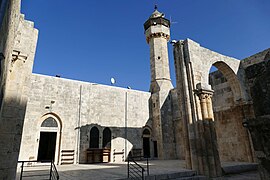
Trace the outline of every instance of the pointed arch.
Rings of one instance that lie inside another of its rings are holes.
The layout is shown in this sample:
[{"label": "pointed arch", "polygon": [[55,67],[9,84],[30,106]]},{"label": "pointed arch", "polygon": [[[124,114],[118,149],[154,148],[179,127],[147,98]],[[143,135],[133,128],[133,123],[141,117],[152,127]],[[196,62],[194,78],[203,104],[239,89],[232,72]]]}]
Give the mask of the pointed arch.
[{"label": "pointed arch", "polygon": [[99,129],[95,126],[93,126],[90,131],[90,143],[89,147],[92,148],[99,148]]},{"label": "pointed arch", "polygon": [[49,136],[53,135],[51,134],[56,134],[51,137],[55,138],[55,146],[53,159],[56,164],[59,164],[60,160],[60,151],[62,135],[62,121],[60,117],[57,114],[53,113],[47,113],[43,115],[42,115],[37,124],[37,129],[39,129],[38,134],[38,140],[39,142],[38,147],[36,151],[37,157],[38,158],[40,151],[39,153],[39,148],[41,148],[42,144],[40,144],[42,140],[46,134],[50,134]]},{"label": "pointed arch", "polygon": [[106,127],[103,131],[103,140],[102,147],[105,148],[111,148],[111,132],[110,128]]},{"label": "pointed arch", "polygon": [[234,98],[235,101],[244,100],[240,82],[237,76],[234,71],[230,68],[231,67],[224,62],[222,61],[217,61],[212,64],[212,65],[216,67],[223,75],[227,80],[232,90]]}]

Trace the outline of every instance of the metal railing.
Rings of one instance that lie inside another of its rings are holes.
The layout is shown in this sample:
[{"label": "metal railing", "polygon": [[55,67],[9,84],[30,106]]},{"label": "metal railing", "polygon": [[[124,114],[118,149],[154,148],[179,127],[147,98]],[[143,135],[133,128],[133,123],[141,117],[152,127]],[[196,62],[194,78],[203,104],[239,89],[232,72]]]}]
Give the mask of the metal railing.
[{"label": "metal railing", "polygon": [[[24,179],[22,178],[37,177],[38,175],[39,179],[41,177],[49,177],[49,180],[59,180],[59,175],[57,171],[56,167],[53,161],[18,161],[18,163],[21,163],[20,180]],[[39,170],[35,170],[31,171],[32,170],[25,171],[25,167],[26,168],[32,167],[31,168],[40,166],[42,165],[34,165],[31,163],[50,163],[50,168],[48,172],[46,174],[46,169]]]},{"label": "metal railing", "polygon": [[57,171],[56,167],[53,161],[51,161],[50,176],[50,180],[59,180],[59,175]]},{"label": "metal railing", "polygon": [[[128,178],[132,179],[136,179],[141,178],[143,180],[144,180],[144,176],[145,170],[147,174],[148,177],[149,175],[149,162],[148,158],[144,158],[143,156],[128,156],[128,160],[127,169]],[[142,159],[142,158],[146,159],[146,170],[145,169],[145,168],[141,166],[143,165],[138,164],[135,159],[138,158]]]}]

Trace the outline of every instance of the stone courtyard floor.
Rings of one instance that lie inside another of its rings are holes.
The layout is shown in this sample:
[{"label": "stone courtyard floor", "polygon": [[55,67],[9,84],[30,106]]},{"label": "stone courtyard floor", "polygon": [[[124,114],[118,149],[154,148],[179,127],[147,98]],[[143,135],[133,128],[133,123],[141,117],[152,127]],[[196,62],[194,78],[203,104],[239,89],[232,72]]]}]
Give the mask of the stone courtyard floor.
[{"label": "stone courtyard floor", "polygon": [[[64,165],[56,166],[61,180],[104,180],[123,179],[127,177],[127,163],[121,163],[117,164],[113,163],[103,163],[99,164],[84,164],[68,165]],[[150,160],[149,167],[150,175],[166,174],[170,174],[182,172],[192,172],[185,168],[185,161],[181,160]],[[231,175],[226,175],[221,179],[236,180],[258,180],[260,179],[257,171],[251,171],[249,172],[239,173]],[[247,163],[227,162],[222,164],[223,167],[227,167],[231,171],[235,171],[235,167],[241,170],[242,165],[250,165]],[[39,166],[37,167],[25,168],[26,172],[28,168],[28,170],[35,171],[40,173],[45,172],[47,173],[49,171],[44,170],[46,166]],[[145,167],[146,163],[145,164],[143,160],[140,164]],[[19,171],[19,164],[18,166],[18,173]],[[35,179],[34,177],[30,179]]]},{"label": "stone courtyard floor", "polygon": [[[78,165],[58,166],[59,175],[66,180],[76,179],[81,180],[85,180],[90,178],[103,180],[104,179],[122,179],[127,177],[127,167],[126,163],[117,164],[113,163],[109,163],[105,164],[98,164],[84,165],[80,164]],[[166,174],[179,172],[190,171],[186,169],[185,168],[185,163],[184,161],[174,160],[154,160],[149,162],[149,174]],[[146,164],[141,162],[138,164],[141,164],[145,168]]]}]

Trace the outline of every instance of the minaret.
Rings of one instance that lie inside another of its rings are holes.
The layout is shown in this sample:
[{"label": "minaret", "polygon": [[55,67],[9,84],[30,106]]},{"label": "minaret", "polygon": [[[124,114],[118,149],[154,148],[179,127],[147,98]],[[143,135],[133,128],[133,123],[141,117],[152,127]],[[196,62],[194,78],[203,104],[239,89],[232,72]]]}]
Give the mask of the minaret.
[{"label": "minaret", "polygon": [[150,91],[153,93],[157,92],[162,88],[168,89],[172,89],[173,87],[171,82],[169,66],[168,53],[168,49],[167,44],[170,38],[170,21],[165,18],[164,14],[159,12],[155,6],[155,10],[149,18],[144,24],[144,25],[146,40],[150,47],[150,52],[151,74],[151,82]]},{"label": "minaret", "polygon": [[168,159],[171,153],[168,149],[174,149],[167,146],[172,143],[168,139],[168,127],[171,127],[172,119],[171,112],[170,91],[173,87],[171,82],[169,66],[168,51],[167,44],[170,38],[170,21],[164,18],[164,14],[159,12],[155,6],[155,10],[149,18],[144,24],[146,40],[150,47],[150,54],[151,76],[151,83],[150,87],[151,97],[149,102],[150,114],[150,118],[152,121],[152,138],[154,145],[154,149],[152,153],[158,156],[159,159]]}]

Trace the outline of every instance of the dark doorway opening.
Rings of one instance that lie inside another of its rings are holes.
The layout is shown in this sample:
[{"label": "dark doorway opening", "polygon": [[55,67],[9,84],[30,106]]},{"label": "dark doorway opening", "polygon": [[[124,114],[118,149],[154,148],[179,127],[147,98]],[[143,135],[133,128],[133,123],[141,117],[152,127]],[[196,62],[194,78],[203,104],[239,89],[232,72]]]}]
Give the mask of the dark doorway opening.
[{"label": "dark doorway opening", "polygon": [[99,131],[97,127],[93,127],[90,131],[90,148],[99,148]]},{"label": "dark doorway opening", "polygon": [[111,131],[107,126],[103,131],[103,140],[102,147],[105,148],[111,148]]},{"label": "dark doorway opening", "polygon": [[143,137],[143,151],[145,159],[147,156],[149,159],[150,155],[150,138],[146,137]]},{"label": "dark doorway opening", "polygon": [[153,141],[154,149],[154,157],[158,157],[158,150],[157,145],[157,141]]},{"label": "dark doorway opening", "polygon": [[39,145],[38,156],[37,160],[40,161],[49,161],[53,160],[54,161],[55,154],[56,142],[57,132],[40,132],[40,138]]}]

